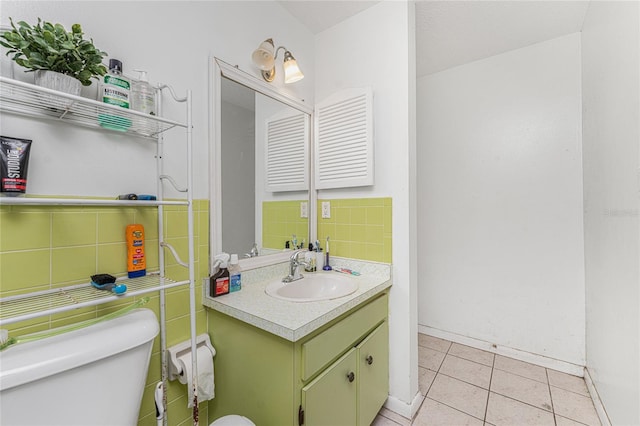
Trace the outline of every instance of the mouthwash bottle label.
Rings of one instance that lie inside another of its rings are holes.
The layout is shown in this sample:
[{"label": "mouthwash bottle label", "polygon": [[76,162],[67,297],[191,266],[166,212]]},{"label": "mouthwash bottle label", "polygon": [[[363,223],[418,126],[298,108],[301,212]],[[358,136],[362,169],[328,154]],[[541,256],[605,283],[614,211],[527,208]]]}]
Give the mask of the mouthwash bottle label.
[{"label": "mouthwash bottle label", "polygon": [[115,105],[129,109],[130,107],[130,91],[131,87],[130,83],[127,79],[114,75],[104,75],[104,82],[101,89],[101,101],[107,104]]}]

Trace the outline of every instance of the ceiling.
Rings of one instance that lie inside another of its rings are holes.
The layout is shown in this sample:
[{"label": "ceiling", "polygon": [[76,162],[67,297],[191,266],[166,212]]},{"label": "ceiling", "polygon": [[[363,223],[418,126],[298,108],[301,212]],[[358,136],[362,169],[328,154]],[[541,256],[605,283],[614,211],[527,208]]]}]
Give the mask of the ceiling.
[{"label": "ceiling", "polygon": [[[580,31],[589,1],[536,0],[532,1],[509,0],[503,1],[450,1],[416,0],[416,64],[418,77],[512,50]],[[284,0],[279,3],[315,34],[325,30],[379,2],[376,1],[314,1]]]},{"label": "ceiling", "polygon": [[338,1],[334,0],[280,0],[278,2],[309,29],[312,33],[317,34],[378,3],[378,1],[371,1],[359,0],[355,1],[347,0]]}]

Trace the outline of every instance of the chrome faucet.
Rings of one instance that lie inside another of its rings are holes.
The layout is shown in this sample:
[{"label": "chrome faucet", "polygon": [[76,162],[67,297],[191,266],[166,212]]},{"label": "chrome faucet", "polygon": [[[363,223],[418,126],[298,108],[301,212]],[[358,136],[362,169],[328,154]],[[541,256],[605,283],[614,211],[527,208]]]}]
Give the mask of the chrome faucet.
[{"label": "chrome faucet", "polygon": [[257,245],[255,242],[250,252],[245,254],[245,258],[249,258],[256,257],[259,255]]},{"label": "chrome faucet", "polygon": [[299,266],[304,266],[308,267],[309,266],[306,262],[298,260],[298,255],[304,250],[297,250],[290,256],[289,269],[289,275],[283,278],[281,282],[289,283],[303,278],[303,275],[298,271]]}]

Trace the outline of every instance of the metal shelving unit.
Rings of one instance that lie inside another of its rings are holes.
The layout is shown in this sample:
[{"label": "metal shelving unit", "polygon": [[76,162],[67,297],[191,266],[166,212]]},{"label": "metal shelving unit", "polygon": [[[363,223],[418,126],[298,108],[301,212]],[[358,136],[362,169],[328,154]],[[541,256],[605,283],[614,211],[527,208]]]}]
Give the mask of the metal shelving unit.
[{"label": "metal shelving unit", "polygon": [[[188,285],[190,300],[190,322],[194,395],[194,402],[197,402],[197,369],[195,302],[195,267],[193,211],[192,132],[191,90],[183,97],[178,97],[170,86],[160,85],[156,88],[158,93],[157,100],[158,116],[152,116],[72,95],[67,94],[0,76],[0,110],[4,113],[15,114],[37,119],[53,120],[71,125],[92,128],[100,131],[126,133],[134,136],[155,140],[157,144],[157,201],[100,199],[88,197],[52,198],[34,196],[20,197],[0,197],[0,205],[13,206],[27,205],[40,206],[55,206],[156,207],[158,212],[159,271],[141,278],[117,280],[127,284],[127,293],[118,296],[92,287],[89,283],[7,297],[0,299],[0,325],[8,324],[129,298],[152,292],[160,292],[160,336],[162,355],[162,378],[165,388],[168,379],[166,342],[165,289]],[[163,174],[163,132],[179,127],[185,131],[187,158],[187,182],[185,187],[179,187],[172,177]],[[179,259],[174,249],[164,241],[163,228],[163,206],[187,206],[188,262]],[[186,108],[186,122],[178,122],[162,118],[161,95],[166,89],[175,102],[184,103]],[[173,281],[165,277],[165,247],[176,257],[177,263],[189,269],[189,279],[184,281]],[[163,198],[163,182],[169,182],[175,190],[185,194],[186,200],[166,202]],[[194,419],[197,419],[197,403],[194,403]],[[168,416],[164,415],[165,426]],[[164,405],[166,411],[166,391]]]},{"label": "metal shelving unit", "polygon": [[2,197],[0,200],[0,205],[31,205],[84,206],[100,206],[145,207],[172,206],[188,205],[187,201],[157,201],[135,200],[90,199],[72,198],[65,199],[37,197]]},{"label": "metal shelving unit", "polygon": [[93,100],[60,92],[0,76],[0,104],[3,111],[34,117],[66,122],[73,125],[134,134],[141,137],[154,138],[163,132],[175,127],[187,128],[186,124],[169,120],[156,116],[152,117],[142,113],[103,103]]},{"label": "metal shelving unit", "polygon": [[[43,316],[69,311],[80,308],[92,306],[114,301],[122,300],[122,296],[118,296],[108,292],[94,288],[89,283],[63,287],[9,297],[1,299],[0,325],[5,325]],[[127,297],[133,297],[156,291],[160,288],[166,289],[184,285],[190,281],[175,281],[161,277],[157,272],[139,278],[129,279],[118,279],[117,283],[127,285]]]}]

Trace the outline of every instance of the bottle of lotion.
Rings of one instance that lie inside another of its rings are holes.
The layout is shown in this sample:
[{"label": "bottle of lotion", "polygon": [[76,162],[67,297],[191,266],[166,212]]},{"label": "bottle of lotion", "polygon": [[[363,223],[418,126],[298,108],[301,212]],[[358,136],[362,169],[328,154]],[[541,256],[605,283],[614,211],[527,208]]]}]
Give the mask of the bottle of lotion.
[{"label": "bottle of lotion", "polygon": [[141,277],[146,275],[146,264],[144,246],[144,227],[140,224],[131,224],[126,227],[127,262],[128,277],[131,278]]}]

